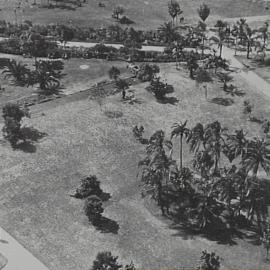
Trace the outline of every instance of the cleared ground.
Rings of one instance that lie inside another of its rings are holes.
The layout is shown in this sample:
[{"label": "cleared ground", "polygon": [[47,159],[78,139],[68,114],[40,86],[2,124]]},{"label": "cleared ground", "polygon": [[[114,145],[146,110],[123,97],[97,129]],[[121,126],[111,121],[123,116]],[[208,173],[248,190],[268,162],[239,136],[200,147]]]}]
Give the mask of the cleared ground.
[{"label": "cleared ground", "polygon": [[[249,132],[250,137],[260,133],[257,123],[250,123],[242,113],[242,101],[249,98],[255,105],[255,115],[270,117],[269,100],[247,88],[241,80],[238,85],[246,90],[246,97],[233,97],[234,105],[226,107],[205,100],[204,94],[194,82],[189,79],[186,71],[176,71],[174,65],[162,65],[162,75],[176,87],[173,95],[179,102],[174,105],[157,103],[153,96],[144,90],[145,84],[134,85],[135,97],[141,102],[133,105],[121,103],[119,95],[106,98],[101,102],[88,100],[64,99],[32,107],[32,118],[24,123],[48,134],[33,146],[25,146],[23,150],[12,151],[8,143],[2,141],[0,148],[0,187],[2,191],[0,195],[1,208],[0,213],[1,225],[52,270],[85,270],[89,268],[98,251],[109,250],[118,255],[122,261],[127,262],[133,260],[136,266],[146,269],[167,269],[184,267],[188,268],[195,267],[201,251],[205,249],[217,252],[224,260],[225,267],[232,269],[269,269],[269,264],[264,261],[265,255],[262,248],[253,243],[252,237],[245,237],[241,240],[235,238],[236,244],[232,246],[219,244],[199,236],[194,236],[180,229],[170,229],[167,221],[163,220],[158,211],[154,211],[154,216],[147,208],[140,197],[139,182],[136,177],[138,161],[144,152],[144,148],[135,141],[132,134],[132,126],[139,124],[144,125],[148,136],[156,130],[163,129],[169,134],[171,125],[175,122],[187,119],[190,127],[199,121],[203,123],[216,120],[232,130],[242,127]],[[108,227],[118,224],[120,228],[118,234],[98,232],[89,224],[83,212],[83,202],[67,196],[78,186],[81,177],[89,174],[96,174],[101,182],[104,190],[112,194],[111,200],[107,203],[104,215],[108,218]],[[216,97],[225,97],[219,86],[209,86],[209,99]],[[109,118],[104,114],[108,111],[113,112],[122,112],[122,118]],[[185,164],[190,158],[186,145],[184,151]]]},{"label": "cleared ground", "polygon": [[[73,24],[79,26],[99,27],[109,25],[115,22],[111,16],[113,8],[117,5],[122,5],[125,9],[125,15],[135,22],[134,27],[145,29],[154,29],[169,18],[167,5],[168,1],[158,0],[102,0],[89,0],[81,7],[74,10],[59,8],[55,9],[41,8],[30,5],[34,1],[22,1],[21,8],[17,10],[15,17],[14,8],[18,6],[18,0],[0,0],[1,18],[10,21],[16,21],[20,22],[24,20],[30,20],[36,23],[44,23],[42,24],[54,23]],[[204,2],[208,4],[211,9],[211,15],[208,20],[215,20],[219,17],[238,17],[260,15],[270,15],[270,9],[265,8],[270,6],[269,2],[262,1],[242,0],[209,0]],[[188,21],[194,23],[194,19],[198,19],[197,9],[203,1],[199,0],[181,0],[181,6],[184,11],[183,15]],[[99,2],[104,3],[105,7],[98,7]],[[37,0],[38,5],[41,0]]]}]

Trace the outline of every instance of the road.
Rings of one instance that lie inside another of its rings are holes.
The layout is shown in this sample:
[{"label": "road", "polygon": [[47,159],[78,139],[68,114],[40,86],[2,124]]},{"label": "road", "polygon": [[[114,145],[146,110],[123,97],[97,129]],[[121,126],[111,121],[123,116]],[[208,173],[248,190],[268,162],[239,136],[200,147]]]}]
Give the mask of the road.
[{"label": "road", "polygon": [[3,270],[50,270],[36,258],[19,243],[10,235],[4,230],[0,227],[0,254],[1,254],[7,259],[7,263]]}]

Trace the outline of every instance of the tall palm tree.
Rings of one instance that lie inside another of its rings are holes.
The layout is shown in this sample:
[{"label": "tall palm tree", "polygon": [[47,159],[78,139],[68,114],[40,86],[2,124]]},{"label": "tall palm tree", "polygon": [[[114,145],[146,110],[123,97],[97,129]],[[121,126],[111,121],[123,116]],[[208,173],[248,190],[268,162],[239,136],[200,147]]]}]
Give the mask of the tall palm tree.
[{"label": "tall palm tree", "polygon": [[162,199],[164,183],[166,187],[168,182],[168,178],[170,178],[170,174],[171,166],[175,164],[171,157],[166,154],[165,148],[172,149],[172,145],[170,141],[165,140],[165,135],[163,131],[159,130],[152,135],[149,140],[149,144],[147,147],[147,154],[145,158],[138,164],[141,169],[141,180],[146,186],[150,186],[150,190],[151,190],[154,197],[158,202],[158,204],[161,208],[162,212],[164,211],[164,205]]},{"label": "tall palm tree", "polygon": [[172,126],[171,139],[174,137],[179,137],[180,141],[180,163],[179,167],[181,171],[182,170],[183,164],[183,137],[185,136],[187,137],[190,131],[189,130],[186,126],[187,124],[187,119],[184,123],[180,122],[181,123],[176,123]]},{"label": "tall palm tree", "polygon": [[194,153],[196,153],[200,150],[202,145],[205,150],[205,140],[204,136],[205,132],[204,127],[201,123],[197,123],[195,127],[191,129],[190,133],[189,131],[189,137],[188,135],[187,141],[190,145],[190,151]]},{"label": "tall palm tree", "polygon": [[176,17],[177,19],[177,16],[181,15],[183,12],[180,7],[180,4],[174,0],[171,0],[168,4],[168,11],[170,15],[172,18],[173,25]]},{"label": "tall palm tree", "polygon": [[257,176],[257,175],[259,168],[262,168],[268,175],[270,172],[270,142],[263,139],[255,138],[256,139],[252,140],[248,143],[247,150],[246,154],[243,157],[241,162],[243,167],[247,173],[251,172],[253,176]]},{"label": "tall palm tree", "polygon": [[214,160],[214,163],[213,174],[216,174],[218,171],[218,166],[223,148],[225,144],[225,140],[223,138],[223,134],[226,129],[221,126],[220,122],[216,121],[215,122],[208,124],[205,129],[205,136],[206,148],[212,156]]},{"label": "tall palm tree", "polygon": [[161,37],[165,40],[166,43],[171,43],[177,40],[179,36],[178,29],[178,27],[174,26],[172,22],[165,22],[165,23],[161,25],[158,29],[159,32]]},{"label": "tall palm tree", "polygon": [[210,14],[210,9],[207,5],[203,3],[199,8],[197,11],[199,16],[204,23]]},{"label": "tall palm tree", "polygon": [[234,134],[225,135],[226,137],[226,145],[224,149],[224,151],[227,157],[229,158],[230,162],[231,162],[238,157],[244,158],[244,157],[247,153],[248,146],[249,142],[247,138],[246,137],[247,133],[244,132],[243,129],[239,129],[241,130],[236,130]]}]

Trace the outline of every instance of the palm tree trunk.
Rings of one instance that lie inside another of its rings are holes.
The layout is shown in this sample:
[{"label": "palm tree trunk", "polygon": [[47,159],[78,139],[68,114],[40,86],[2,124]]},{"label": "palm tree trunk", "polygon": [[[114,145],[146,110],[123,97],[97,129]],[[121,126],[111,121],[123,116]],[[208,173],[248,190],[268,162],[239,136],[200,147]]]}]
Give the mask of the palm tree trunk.
[{"label": "palm tree trunk", "polygon": [[183,142],[183,134],[181,134],[180,137],[180,170],[182,171],[183,164],[182,163],[182,154],[183,148],[182,150]]},{"label": "palm tree trunk", "polygon": [[222,55],[223,44],[220,44],[220,48],[219,46],[220,50],[220,52],[219,57],[223,56]]}]

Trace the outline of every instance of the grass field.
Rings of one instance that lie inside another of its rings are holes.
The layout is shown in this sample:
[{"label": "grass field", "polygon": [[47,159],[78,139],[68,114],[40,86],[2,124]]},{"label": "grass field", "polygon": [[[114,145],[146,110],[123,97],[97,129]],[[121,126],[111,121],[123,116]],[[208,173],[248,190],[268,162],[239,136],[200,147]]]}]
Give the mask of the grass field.
[{"label": "grass field", "polygon": [[[17,239],[52,270],[85,270],[89,268],[98,251],[109,250],[120,256],[120,260],[129,263],[132,259],[137,267],[147,269],[173,269],[182,267],[191,268],[196,266],[201,251],[207,249],[216,252],[224,259],[223,263],[226,269],[269,269],[269,264],[264,261],[265,255],[262,248],[253,243],[252,237],[247,236],[242,239],[235,239],[236,244],[232,246],[220,244],[200,236],[191,235],[180,229],[172,229],[156,210],[153,216],[140,197],[140,189],[137,177],[137,163],[145,149],[134,140],[132,133],[132,125],[141,124],[146,128],[146,136],[150,136],[153,131],[163,128],[169,136],[171,125],[177,121],[189,120],[188,125],[192,126],[199,121],[203,123],[216,120],[232,130],[242,127],[249,132],[249,137],[260,133],[257,123],[250,123],[242,113],[242,103],[245,98],[251,100],[255,105],[255,114],[270,117],[269,100],[248,88],[240,79],[238,85],[246,90],[246,97],[236,97],[232,106],[225,107],[206,101],[203,93],[195,83],[189,79],[186,71],[176,71],[174,65],[161,65],[162,76],[175,86],[175,93],[171,94],[179,100],[175,105],[157,103],[153,96],[144,90],[145,84],[133,86],[137,99],[141,101],[133,105],[121,102],[118,95],[109,97],[100,102],[92,100],[61,99],[54,102],[32,106],[32,118],[24,123],[48,134],[31,148],[24,147],[24,151],[13,151],[7,142],[1,141],[0,148],[1,158],[0,171],[1,205],[0,214],[1,226]],[[83,202],[67,195],[78,186],[81,177],[90,174],[97,174],[104,190],[111,193],[112,199],[106,204],[105,217],[109,218],[108,225],[117,223],[120,227],[118,234],[99,232],[89,225],[83,211]],[[209,85],[209,99],[216,97],[225,97],[218,84]],[[123,116],[119,118],[109,118],[104,114],[108,111],[122,112]],[[186,164],[191,159],[185,144],[184,149],[184,157]]]},{"label": "grass field", "polygon": [[[111,62],[102,60],[94,59],[85,60],[81,59],[69,59],[68,61],[64,61],[65,66],[63,72],[65,75],[61,80],[61,85],[62,85],[60,93],[65,95],[70,94],[88,89],[96,83],[108,79],[108,70],[113,66],[117,66],[123,75],[127,75],[126,63],[118,61]],[[40,90],[36,87],[22,87],[14,85],[9,78],[5,78],[4,74],[0,71],[1,86],[4,90],[0,94],[0,107],[8,102],[13,101],[19,100],[26,97],[29,97],[36,94]],[[27,64],[29,68],[33,68],[34,59],[27,59],[20,56],[3,55],[9,58],[13,58],[22,63]]]},{"label": "grass field", "polygon": [[[67,24],[71,23],[78,26],[88,26],[95,27],[106,26],[115,22],[111,17],[113,8],[117,5],[122,5],[125,9],[125,14],[136,23],[134,27],[145,29],[156,29],[160,24],[169,19],[167,8],[167,1],[159,0],[106,0],[102,1],[96,0],[87,0],[88,3],[84,4],[83,7],[74,10],[64,9],[54,9],[40,8],[28,4],[32,1],[22,1],[22,8],[17,11],[17,21],[30,20],[36,23],[48,24],[49,23],[60,23]],[[208,4],[211,9],[211,15],[208,20],[215,20],[219,17],[236,17],[260,15],[265,15],[270,14],[270,9],[265,9],[267,3],[259,0],[255,2],[251,0],[208,0],[203,2]],[[183,16],[190,22],[197,21],[197,9],[203,1],[199,0],[181,0],[181,6],[184,11]],[[17,0],[0,0],[1,18],[10,21],[15,21],[15,16],[14,9],[17,5]],[[103,2],[106,6],[103,8],[97,7],[99,2]],[[41,2],[37,0],[37,4]]]}]

